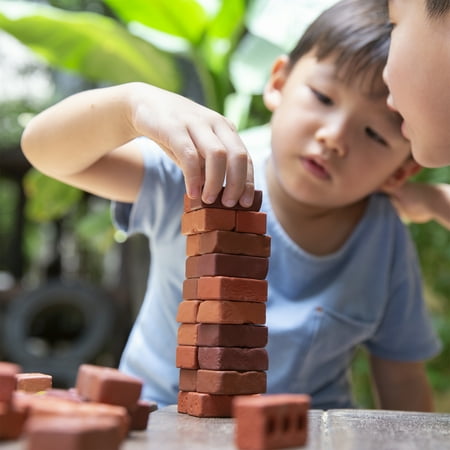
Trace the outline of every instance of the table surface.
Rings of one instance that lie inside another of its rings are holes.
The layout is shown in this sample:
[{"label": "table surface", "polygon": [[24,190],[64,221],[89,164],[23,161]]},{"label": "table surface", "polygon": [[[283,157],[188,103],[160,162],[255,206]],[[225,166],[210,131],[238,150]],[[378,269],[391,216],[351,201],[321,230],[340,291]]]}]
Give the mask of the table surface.
[{"label": "table surface", "polygon": [[[372,410],[330,410],[326,412],[312,409],[309,413],[309,437],[307,445],[300,448],[310,450],[440,450],[450,449],[450,414],[400,412]],[[177,413],[176,406],[169,406],[151,414],[148,429],[142,432],[133,432],[123,445],[120,450],[195,450],[199,449],[218,450],[236,450],[233,443],[234,425],[233,419],[202,419]],[[25,446],[22,441],[0,444],[1,450],[24,450]]]}]

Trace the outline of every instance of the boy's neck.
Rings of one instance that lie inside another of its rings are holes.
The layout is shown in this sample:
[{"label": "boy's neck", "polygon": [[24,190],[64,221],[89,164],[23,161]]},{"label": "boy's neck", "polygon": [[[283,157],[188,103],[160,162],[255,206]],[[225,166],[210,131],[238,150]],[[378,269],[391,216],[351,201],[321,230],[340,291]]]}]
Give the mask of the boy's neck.
[{"label": "boy's neck", "polygon": [[269,163],[266,174],[269,195],[272,209],[277,219],[285,231],[294,242],[307,252],[318,256],[322,256],[336,252],[344,245],[363,216],[368,203],[368,198],[349,205],[338,208],[321,208],[305,204],[297,201],[283,192],[271,171]]}]

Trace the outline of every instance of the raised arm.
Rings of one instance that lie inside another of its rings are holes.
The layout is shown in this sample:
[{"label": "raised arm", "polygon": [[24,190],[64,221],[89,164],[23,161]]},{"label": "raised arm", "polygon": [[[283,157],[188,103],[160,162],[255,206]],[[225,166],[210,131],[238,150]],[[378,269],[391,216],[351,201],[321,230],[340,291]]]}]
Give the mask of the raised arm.
[{"label": "raised arm", "polygon": [[131,83],[112,87],[87,91],[71,96],[36,116],[25,129],[22,139],[22,148],[26,157],[39,170],[48,175],[101,196],[122,201],[134,201],[143,176],[143,164],[142,157],[134,140],[140,136],[145,136],[157,142],[184,172],[187,193],[194,198],[201,195],[204,201],[213,202],[226,180],[226,187],[223,198],[231,205],[239,201],[244,205],[249,205],[253,198],[253,168],[248,154],[233,125],[221,115],[183,97],[143,83]]}]

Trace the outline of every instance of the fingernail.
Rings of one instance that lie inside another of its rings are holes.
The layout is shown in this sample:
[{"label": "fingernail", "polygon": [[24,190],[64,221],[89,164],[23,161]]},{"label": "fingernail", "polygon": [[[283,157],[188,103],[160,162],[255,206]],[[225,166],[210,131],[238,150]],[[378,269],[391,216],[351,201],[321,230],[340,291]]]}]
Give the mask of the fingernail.
[{"label": "fingernail", "polygon": [[232,207],[236,204],[235,203],[233,200],[229,199],[222,199],[222,204],[227,207]]}]

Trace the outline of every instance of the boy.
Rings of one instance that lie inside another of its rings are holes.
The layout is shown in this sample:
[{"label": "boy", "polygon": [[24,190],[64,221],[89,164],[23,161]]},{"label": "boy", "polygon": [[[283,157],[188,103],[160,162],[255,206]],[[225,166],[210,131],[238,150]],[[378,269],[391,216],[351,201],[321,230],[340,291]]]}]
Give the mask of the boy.
[{"label": "boy", "polygon": [[274,113],[271,124],[271,148],[252,149],[252,161],[234,130],[224,118],[179,96],[138,83],[77,94],[37,116],[26,129],[22,141],[25,155],[41,170],[61,180],[119,202],[115,204],[115,221],[129,232],[144,232],[149,236],[152,260],[146,297],[122,357],[121,369],[145,380],[144,396],[162,404],[176,403],[178,383],[175,355],[177,324],[175,320],[184,276],[185,241],[179,230],[185,191],[199,196],[198,186],[204,181],[203,199],[212,200],[226,177],[227,200],[247,203],[252,197],[253,183],[264,192],[262,210],[268,214],[268,233],[272,238],[267,314],[269,359],[268,392],[301,392],[311,394],[314,408],[339,408],[352,406],[347,372],[356,346],[363,343],[369,350],[380,408],[431,411],[432,401],[423,363],[440,349],[425,312],[416,257],[408,235],[385,195],[370,195],[382,187],[395,187],[417,169],[410,157],[409,143],[400,135],[400,118],[386,107],[387,90],[380,77],[387,58],[390,31],[378,0],[344,0],[322,14],[309,28],[290,55],[276,60],[264,96],[265,105]]}]

